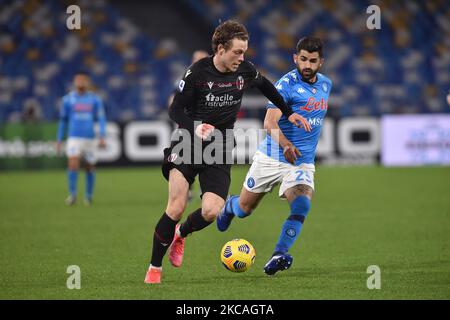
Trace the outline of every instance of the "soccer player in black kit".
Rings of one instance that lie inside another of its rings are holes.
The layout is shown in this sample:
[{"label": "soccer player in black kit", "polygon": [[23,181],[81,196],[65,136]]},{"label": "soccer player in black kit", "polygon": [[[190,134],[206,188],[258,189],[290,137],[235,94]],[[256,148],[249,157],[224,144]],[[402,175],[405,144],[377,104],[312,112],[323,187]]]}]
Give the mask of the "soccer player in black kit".
[{"label": "soccer player in black kit", "polygon": [[[311,128],[307,120],[289,108],[270,81],[260,74],[250,62],[244,61],[244,55],[248,47],[249,35],[244,25],[230,20],[222,23],[217,27],[212,38],[213,56],[204,58],[191,65],[180,82],[179,87],[169,111],[170,118],[178,124],[180,129],[190,133],[193,146],[195,139],[201,139],[200,145],[202,149],[215,141],[204,141],[218,129],[224,137],[220,143],[225,160],[231,148],[225,148],[234,137],[228,133],[234,126],[244,91],[250,87],[256,87],[275,105],[280,109],[290,122],[310,132]],[[161,283],[162,260],[168,248],[170,248],[169,259],[173,266],[180,267],[182,262],[185,238],[190,233],[201,230],[213,222],[223,207],[229,190],[231,162],[207,163],[202,159],[201,163],[190,161],[186,163],[176,163],[175,159],[180,156],[174,152],[174,141],[170,148],[165,149],[162,171],[169,184],[169,192],[167,208],[155,227],[151,262],[145,278],[145,283]],[[198,174],[202,193],[202,206],[190,214],[184,223],[178,224],[185,209],[188,198],[189,185],[193,183]]]}]

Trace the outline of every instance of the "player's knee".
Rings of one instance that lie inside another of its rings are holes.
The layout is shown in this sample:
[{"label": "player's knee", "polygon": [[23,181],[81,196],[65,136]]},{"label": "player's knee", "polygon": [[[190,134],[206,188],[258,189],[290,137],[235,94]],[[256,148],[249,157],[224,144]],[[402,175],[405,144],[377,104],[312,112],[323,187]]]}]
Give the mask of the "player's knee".
[{"label": "player's knee", "polygon": [[310,205],[310,200],[307,196],[303,195],[297,197],[292,201],[290,205],[291,209],[291,216],[300,216],[304,218],[298,218],[304,220],[304,219],[307,215],[310,209],[311,203]]},{"label": "player's knee", "polygon": [[174,220],[180,220],[182,216],[185,209],[186,205],[183,201],[171,201],[167,206],[166,212],[169,217]]},{"label": "player's knee", "polygon": [[79,163],[75,162],[69,162],[69,165],[68,166],[69,170],[79,170]]},{"label": "player's knee", "polygon": [[219,214],[221,209],[217,206],[207,206],[209,207],[202,208],[202,214],[203,218],[207,221],[214,221]]}]

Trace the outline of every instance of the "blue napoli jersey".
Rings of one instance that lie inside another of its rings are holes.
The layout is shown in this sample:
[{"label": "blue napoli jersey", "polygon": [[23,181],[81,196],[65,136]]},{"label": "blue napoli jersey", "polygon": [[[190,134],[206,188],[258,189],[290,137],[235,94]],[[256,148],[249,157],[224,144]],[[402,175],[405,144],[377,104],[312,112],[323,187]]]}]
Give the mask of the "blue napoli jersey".
[{"label": "blue napoli jersey", "polygon": [[94,128],[95,121],[98,121],[100,126],[100,136],[104,138],[105,134],[106,121],[104,109],[102,101],[98,96],[91,92],[87,92],[81,95],[74,91],[73,91],[63,97],[62,107],[60,113],[60,121],[57,140],[60,141],[63,139],[66,129],[66,124],[68,124],[68,137],[75,137],[92,139],[95,137]]},{"label": "blue napoli jersey", "polygon": [[[289,122],[283,114],[280,118],[278,124],[282,132],[293,145],[298,148],[302,155],[297,158],[295,165],[303,163],[314,164],[315,154],[324,118],[328,108],[328,99],[332,86],[332,81],[321,73],[317,73],[317,81],[312,85],[301,80],[301,76],[296,68],[282,77],[275,85],[278,91],[282,96],[287,104],[291,107],[293,111],[299,114],[308,120],[311,126],[311,132],[307,132],[302,128],[298,128]],[[268,134],[259,147],[259,150],[265,154],[282,162],[289,163],[285,158],[283,154],[283,150]],[[272,103],[268,103],[267,108],[276,108]]]}]

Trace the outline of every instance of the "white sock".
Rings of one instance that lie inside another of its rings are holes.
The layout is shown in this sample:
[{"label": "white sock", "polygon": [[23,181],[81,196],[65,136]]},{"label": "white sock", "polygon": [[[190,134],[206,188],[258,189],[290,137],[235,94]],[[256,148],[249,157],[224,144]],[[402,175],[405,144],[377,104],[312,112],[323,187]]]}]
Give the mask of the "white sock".
[{"label": "white sock", "polygon": [[162,267],[155,267],[150,264],[149,267],[150,270],[152,268],[162,270]]}]

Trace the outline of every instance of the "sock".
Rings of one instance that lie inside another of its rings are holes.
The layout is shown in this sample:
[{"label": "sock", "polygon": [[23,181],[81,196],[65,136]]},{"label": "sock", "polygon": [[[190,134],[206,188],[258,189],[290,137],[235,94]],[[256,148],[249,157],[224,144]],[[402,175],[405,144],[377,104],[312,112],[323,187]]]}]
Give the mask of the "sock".
[{"label": "sock", "polygon": [[244,218],[248,216],[249,214],[241,209],[239,205],[239,201],[240,197],[238,196],[231,196],[231,197],[227,199],[225,206],[225,213],[234,215],[240,218]]},{"label": "sock", "polygon": [[283,225],[279,238],[278,242],[276,245],[274,255],[279,254],[283,254],[287,252],[295,242],[299,235],[305,218],[310,208],[310,201],[307,197],[302,195],[296,198],[291,204],[291,211],[290,215]]},{"label": "sock", "polygon": [[193,232],[201,230],[206,227],[214,221],[206,221],[203,217],[201,213],[201,208],[200,208],[195,211],[189,215],[185,222],[180,226],[180,235],[181,237],[185,237],[189,234]]},{"label": "sock", "polygon": [[76,197],[77,191],[77,186],[78,170],[71,170],[69,169],[67,174],[68,178],[68,182],[69,192],[73,197]]},{"label": "sock", "polygon": [[96,173],[95,175],[95,171],[86,171],[86,196],[85,194],[86,199],[91,200],[92,198],[94,188]]},{"label": "sock", "polygon": [[165,212],[161,217],[157,224],[155,228],[153,240],[153,246],[151,262],[151,266],[158,267],[162,267],[162,260],[173,239],[176,225],[179,222],[172,220]]}]

